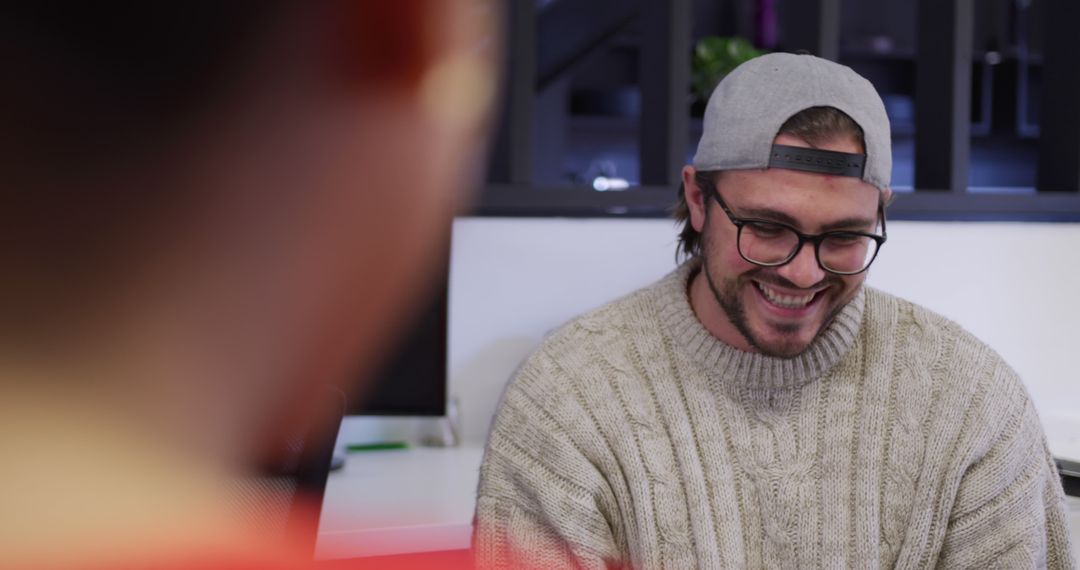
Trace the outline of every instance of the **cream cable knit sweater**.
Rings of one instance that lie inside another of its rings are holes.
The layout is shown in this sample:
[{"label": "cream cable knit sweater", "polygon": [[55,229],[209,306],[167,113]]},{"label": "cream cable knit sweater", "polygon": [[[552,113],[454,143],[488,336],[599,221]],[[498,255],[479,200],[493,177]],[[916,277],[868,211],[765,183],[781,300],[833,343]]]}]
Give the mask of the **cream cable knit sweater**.
[{"label": "cream cable knit sweater", "polygon": [[803,355],[787,360],[741,352],[714,339],[694,316],[685,293],[693,265],[685,264],[660,282],[575,320],[547,339],[508,386],[495,421],[481,472],[474,543],[478,566],[486,568],[609,567],[652,568],[1073,568],[1063,498],[1035,409],[1016,374],[992,351],[954,323],[903,300],[865,287]]}]

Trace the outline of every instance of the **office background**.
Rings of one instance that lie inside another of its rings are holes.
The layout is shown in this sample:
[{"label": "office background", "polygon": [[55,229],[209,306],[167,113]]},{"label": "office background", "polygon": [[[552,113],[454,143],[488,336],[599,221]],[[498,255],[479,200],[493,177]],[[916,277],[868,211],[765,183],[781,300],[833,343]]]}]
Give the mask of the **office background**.
[{"label": "office background", "polygon": [[[957,321],[998,350],[1023,376],[1045,421],[1055,451],[1080,460],[1080,384],[1071,362],[1080,304],[1080,115],[1069,101],[1080,101],[1080,69],[1068,56],[1078,50],[1057,20],[1080,15],[1080,6],[1063,0],[848,1],[742,0],[704,1],[532,0],[508,3],[505,102],[485,184],[471,213],[455,222],[450,263],[448,354],[448,397],[457,409],[463,441],[482,444],[502,388],[520,362],[550,330],[582,312],[653,281],[675,267],[675,227],[667,216],[682,165],[691,157],[701,130],[701,102],[692,94],[698,71],[694,52],[707,37],[740,38],[762,50],[808,50],[838,59],[869,77],[882,94],[893,125],[895,202],[890,209],[890,239],[869,277],[869,284],[921,303]],[[422,429],[423,421],[380,419],[351,420],[346,429],[354,438],[403,437]]]},{"label": "office background", "polygon": [[[1060,0],[515,0],[507,2],[507,49],[503,106],[485,178],[470,212],[454,222],[449,261],[447,352],[447,393],[451,420],[409,417],[348,417],[337,443],[402,440],[416,443],[445,434],[447,422],[454,425],[461,451],[476,463],[505,383],[546,334],[577,315],[652,282],[676,267],[676,227],[668,215],[682,166],[690,160],[701,132],[701,46],[713,42],[738,50],[792,51],[803,49],[849,65],[870,79],[882,94],[893,128],[895,201],[889,209],[889,240],[868,276],[868,284],[919,303],[960,323],[998,351],[1022,375],[1044,422],[1053,453],[1080,463],[1080,378],[1074,362],[1080,311],[1080,132],[1080,74],[1072,22],[1080,21],[1080,3]],[[385,535],[368,538],[343,509],[333,528],[323,539],[325,556],[385,550]],[[469,533],[471,480],[463,479],[448,497],[462,501],[432,549],[465,548]],[[369,475],[349,471],[330,485],[342,488]],[[1071,515],[1080,533],[1080,504]]]}]

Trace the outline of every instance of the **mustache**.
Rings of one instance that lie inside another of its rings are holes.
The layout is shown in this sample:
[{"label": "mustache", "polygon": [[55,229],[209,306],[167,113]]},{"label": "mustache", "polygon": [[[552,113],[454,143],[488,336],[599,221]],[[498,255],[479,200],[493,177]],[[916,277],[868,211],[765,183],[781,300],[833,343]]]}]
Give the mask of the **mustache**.
[{"label": "mustache", "polygon": [[826,274],[824,278],[818,282],[808,287],[802,287],[795,284],[778,274],[776,274],[774,269],[765,268],[761,268],[748,273],[743,274],[741,278],[747,280],[755,280],[767,284],[794,290],[814,290],[843,284],[842,278],[836,275]]}]

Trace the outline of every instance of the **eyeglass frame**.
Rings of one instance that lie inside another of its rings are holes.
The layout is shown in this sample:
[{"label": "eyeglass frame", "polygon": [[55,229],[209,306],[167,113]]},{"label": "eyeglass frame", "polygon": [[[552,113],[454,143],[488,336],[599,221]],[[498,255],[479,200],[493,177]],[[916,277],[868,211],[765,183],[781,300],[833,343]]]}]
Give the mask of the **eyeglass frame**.
[{"label": "eyeglass frame", "polygon": [[[824,271],[835,275],[846,276],[858,275],[868,270],[875,260],[881,248],[887,239],[886,220],[884,209],[884,202],[879,196],[878,207],[878,215],[881,222],[881,234],[843,230],[830,231],[818,234],[806,234],[786,223],[756,218],[742,218],[735,215],[724,201],[715,187],[707,187],[706,191],[714,198],[731,223],[737,227],[736,248],[741,258],[748,262],[758,266],[774,268],[783,266],[788,264],[798,256],[804,245],[808,242],[814,245],[815,260],[820,268]],[[779,262],[770,264],[749,259],[743,253],[740,245],[743,228],[748,223],[763,223],[781,227],[791,231],[798,237],[798,243],[786,259]],[[820,245],[826,239],[837,235],[850,236],[854,235],[870,238],[876,242],[876,247],[872,257],[860,271],[850,272],[840,272],[827,268],[822,262],[820,256]]]}]

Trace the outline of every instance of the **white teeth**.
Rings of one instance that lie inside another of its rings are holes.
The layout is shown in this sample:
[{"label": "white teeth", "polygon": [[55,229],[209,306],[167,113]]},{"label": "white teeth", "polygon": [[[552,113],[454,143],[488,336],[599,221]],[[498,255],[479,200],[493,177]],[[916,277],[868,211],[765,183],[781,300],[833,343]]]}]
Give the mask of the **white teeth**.
[{"label": "white teeth", "polygon": [[794,309],[802,308],[812,301],[815,295],[814,293],[804,296],[798,297],[781,295],[773,291],[761,283],[755,282],[759,289],[770,302],[780,307]]}]

